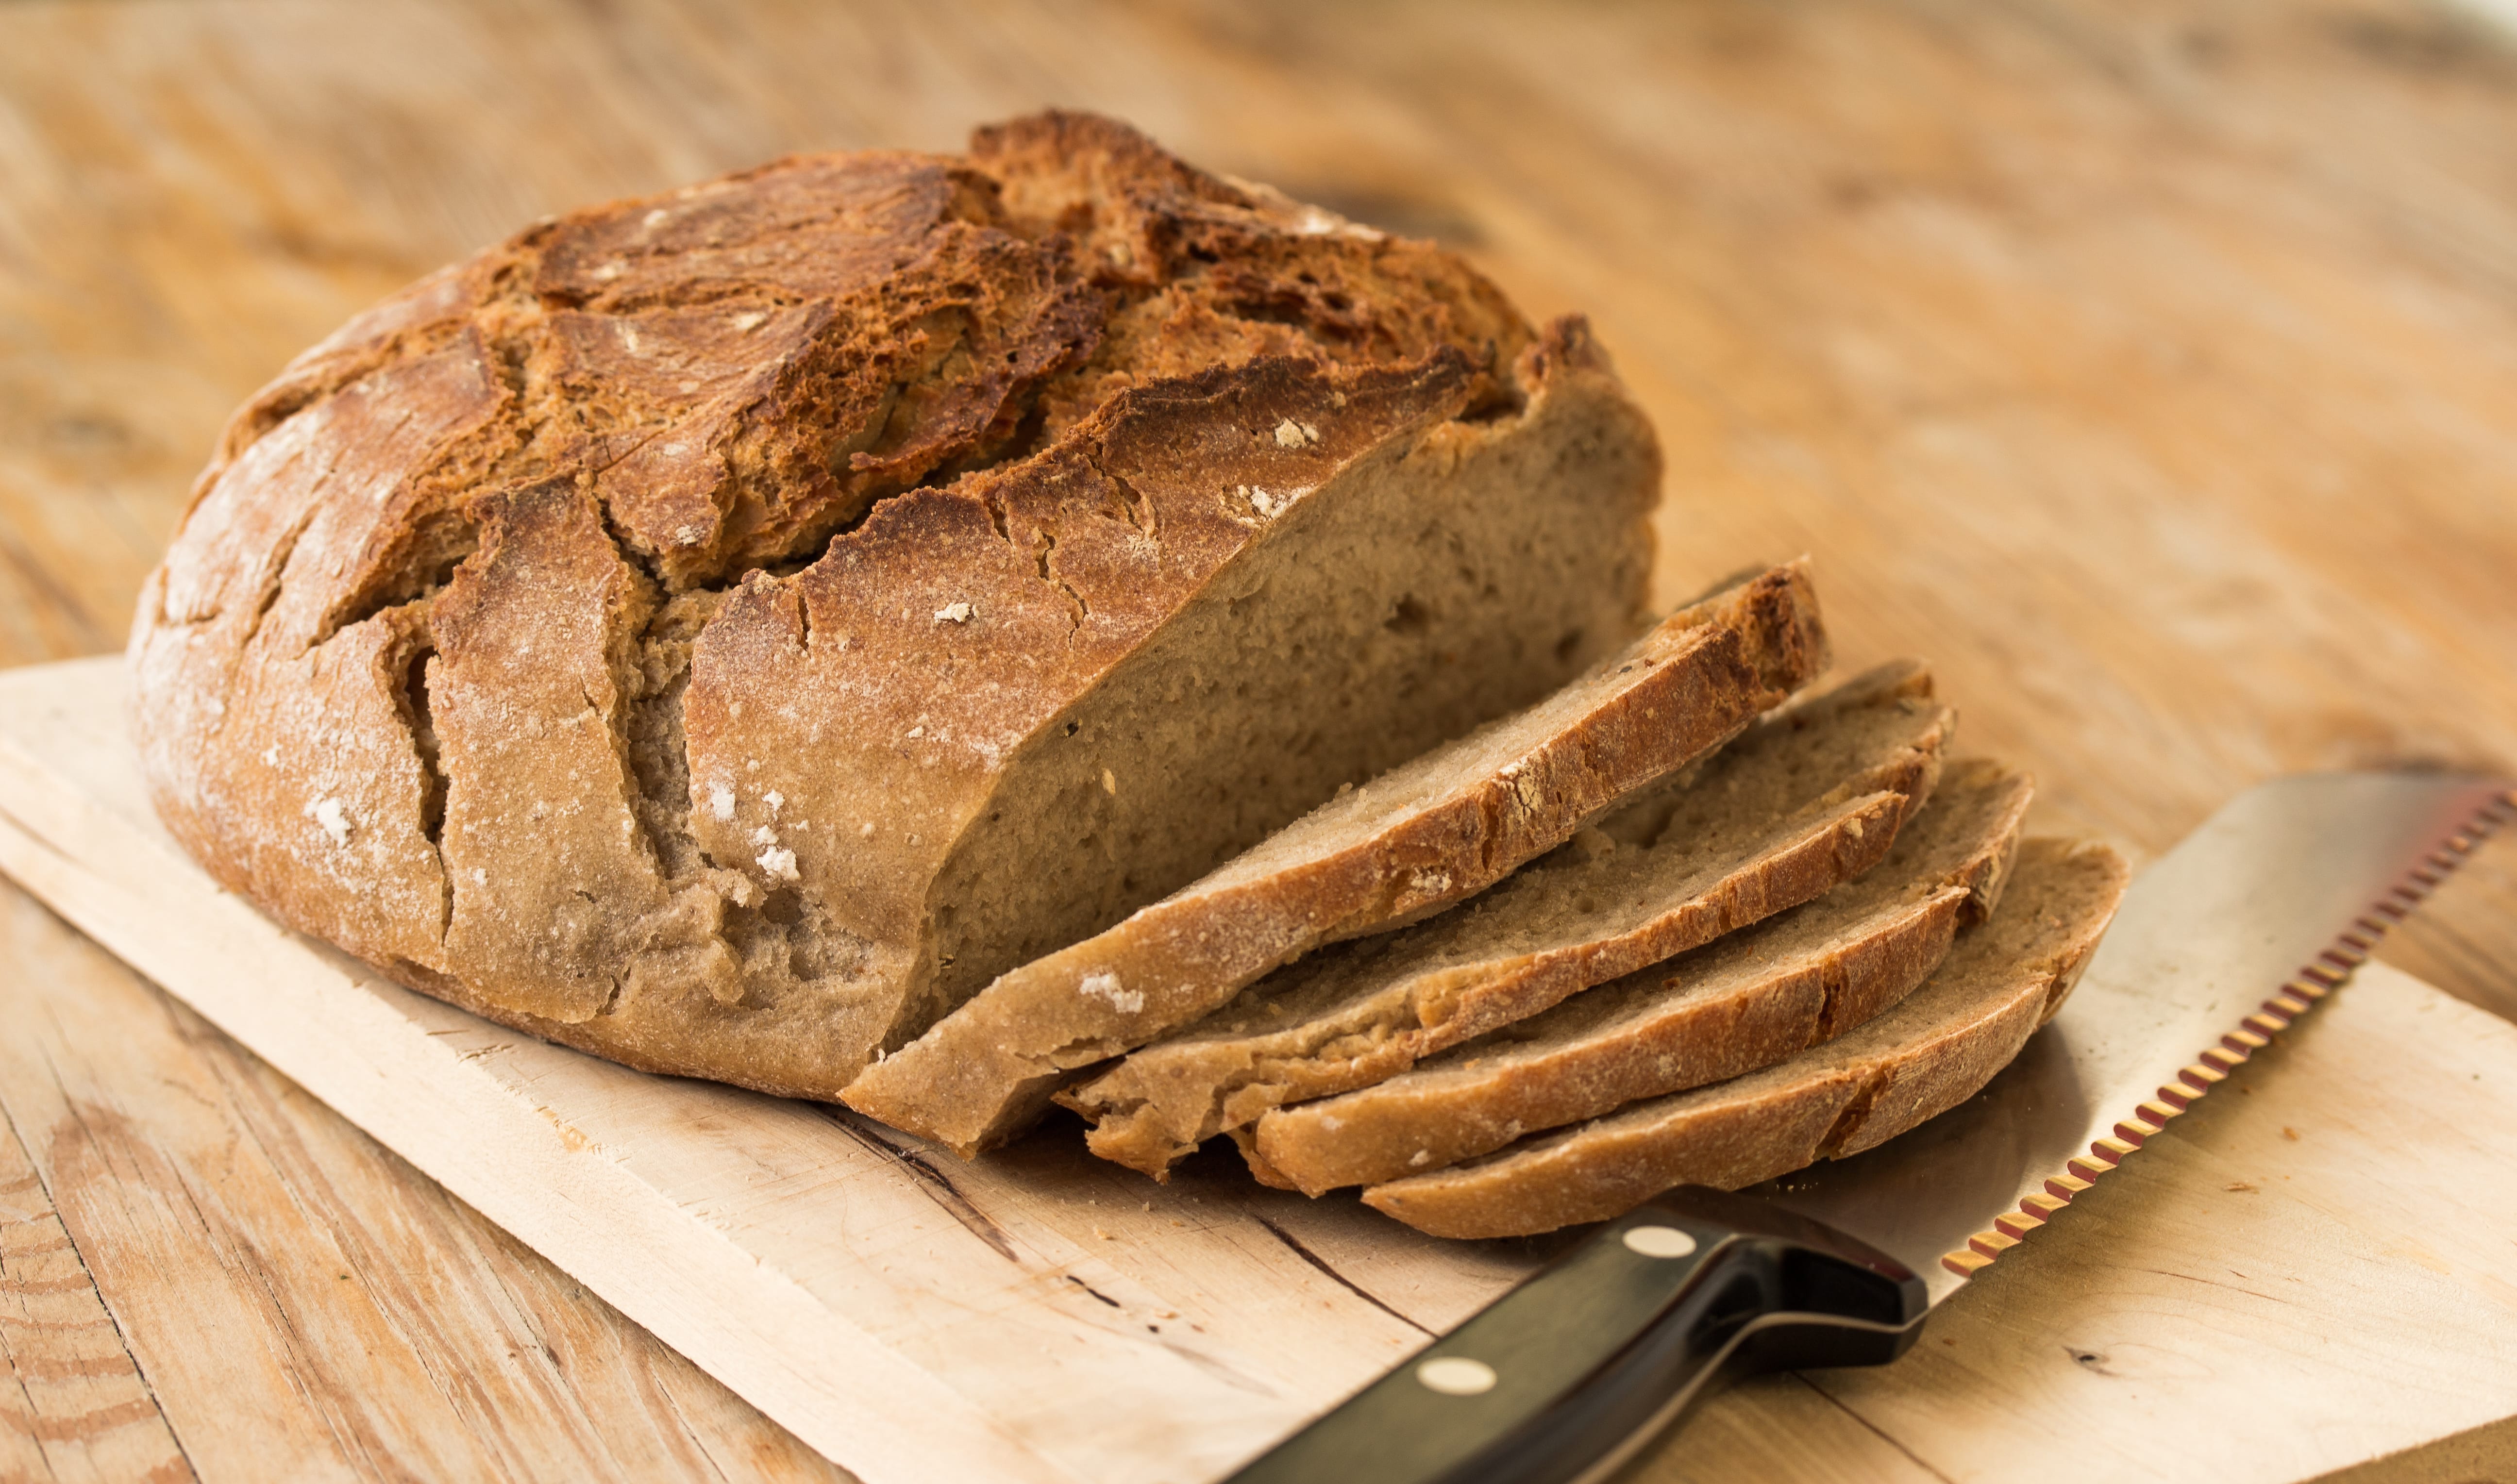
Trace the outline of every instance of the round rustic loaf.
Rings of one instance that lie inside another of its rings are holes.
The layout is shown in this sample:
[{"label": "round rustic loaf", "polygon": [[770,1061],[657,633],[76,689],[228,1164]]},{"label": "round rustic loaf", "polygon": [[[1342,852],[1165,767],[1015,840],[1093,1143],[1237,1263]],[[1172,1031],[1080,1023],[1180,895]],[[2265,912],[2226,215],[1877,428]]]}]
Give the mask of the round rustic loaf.
[{"label": "round rustic loaf", "polygon": [[1355,783],[1557,687],[1632,635],[1642,617],[1658,463],[1650,433],[1576,319],[1535,329],[1457,257],[1189,167],[1110,120],[1052,112],[979,131],[966,157],[886,152],[798,156],[683,191],[552,218],[383,302],[300,358],[235,415],[141,606],[131,643],[138,736],[159,813],[221,881],[407,984],[511,1025],[636,1065],[824,1098],[1006,969],[1110,925]]}]

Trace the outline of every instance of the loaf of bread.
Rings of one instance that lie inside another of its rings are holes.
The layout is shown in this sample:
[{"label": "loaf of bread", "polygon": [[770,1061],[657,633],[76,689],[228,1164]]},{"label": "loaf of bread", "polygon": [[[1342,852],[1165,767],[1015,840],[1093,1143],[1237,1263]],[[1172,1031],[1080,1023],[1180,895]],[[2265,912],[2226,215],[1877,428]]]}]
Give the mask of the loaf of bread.
[{"label": "loaf of bread", "polygon": [[1593,673],[1537,703],[1344,792],[1241,857],[1099,934],[1006,973],[910,1045],[871,1065],[841,1095],[860,1111],[970,1155],[1028,1127],[1074,1073],[1213,1012],[1269,971],[1328,943],[1397,929],[1478,893],[1633,796],[1727,742],[1824,668],[1826,642],[1805,573],[1797,564],[1765,572],[1679,611]]},{"label": "loaf of bread", "polygon": [[2057,1010],[2102,938],[2129,874],[2121,858],[2102,845],[2032,839],[2024,845],[2000,909],[1986,924],[1964,935],[1932,979],[1895,1008],[1848,1034],[1759,1072],[1702,1088],[1636,1102],[1608,1116],[1516,1143],[1481,1160],[1368,1187],[1362,1198],[1376,1208],[1436,1236],[1463,1237],[1525,1235],[1620,1214],[1661,1191],[1685,1183],[1733,1189],[1876,1145],[1967,1099],[2012,1060],[2030,1034]]},{"label": "loaf of bread", "polygon": [[999,976],[1098,932],[1207,873],[1336,794],[1559,688],[1641,630],[1659,466],[1651,435],[1579,320],[1535,329],[1457,257],[1187,166],[1117,123],[1055,112],[978,132],[966,157],[885,152],[796,157],[682,191],[560,216],[394,296],[299,359],[235,416],[140,609],[131,643],[138,738],[157,808],[177,837],[226,885],[415,987],[513,1026],[638,1066],[826,1099]]},{"label": "loaf of bread", "polygon": [[1918,666],[1891,667],[1757,722],[1823,671],[1826,640],[1799,563],[1746,575],[1653,625],[1644,607],[1660,464],[1650,431],[1578,318],[1535,327],[1458,257],[1187,165],[1111,120],[1055,111],[978,131],[966,155],[818,154],[548,220],[387,300],[295,361],[235,416],[141,605],[131,639],[136,732],[154,802],[175,836],[229,887],[409,985],[516,1028],[637,1066],[848,1104],[967,1155],[1019,1132],[1062,1090],[1105,1154],[1154,1172],[1220,1129],[1276,1184],[1367,1184],[1366,1201],[1429,1232],[1490,1236],[1609,1215],[1682,1179],[1737,1184],[1892,1134],[1969,1092],[2013,1053],[2096,941],[2122,872],[2104,851],[2039,847],[1989,924],[1949,937],[1993,900],[2026,784],[1989,764],[1958,769],[1926,823],[1951,720]]},{"label": "loaf of bread", "polygon": [[1644,967],[1806,901],[1866,870],[1888,854],[1905,816],[1930,795],[1954,714],[1932,700],[1930,677],[1920,666],[1903,662],[1870,673],[1757,725],[1677,784],[1623,806],[1583,836],[1465,907],[1403,932],[1314,956],[1252,987],[1232,1003],[1059,1097],[1094,1123],[1088,1144],[1101,1156],[1157,1174],[1207,1137],[1253,1123],[1272,1108],[1366,1086],[1448,1047],[1541,1011],[1589,987]]}]

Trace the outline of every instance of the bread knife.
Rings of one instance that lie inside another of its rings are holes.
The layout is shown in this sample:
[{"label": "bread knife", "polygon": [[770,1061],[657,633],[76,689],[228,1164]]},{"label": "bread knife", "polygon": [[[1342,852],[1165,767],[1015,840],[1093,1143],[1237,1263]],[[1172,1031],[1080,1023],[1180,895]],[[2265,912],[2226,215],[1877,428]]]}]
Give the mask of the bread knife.
[{"label": "bread knife", "polygon": [[2517,795],[2506,782],[2445,775],[2346,773],[2284,777],[2243,792],[2135,879],[2075,992],[2014,1062],[1969,1101],[1876,1148],[1734,1194],[1682,1187],[1597,1230],[1547,1267],[1230,1478],[1230,1484],[1560,1484],[1600,1479],[1721,1380],[1758,1371],[1884,1364],[1913,1345],[1930,1311],[2170,1124],[2187,1107],[2325,996],[2495,827],[2517,815]]}]

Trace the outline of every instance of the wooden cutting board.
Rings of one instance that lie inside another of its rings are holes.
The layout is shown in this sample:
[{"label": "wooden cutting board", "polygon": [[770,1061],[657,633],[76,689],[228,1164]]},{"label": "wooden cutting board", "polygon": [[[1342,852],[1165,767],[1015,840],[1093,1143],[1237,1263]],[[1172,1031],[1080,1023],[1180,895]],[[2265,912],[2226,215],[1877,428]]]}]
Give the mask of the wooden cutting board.
[{"label": "wooden cutting board", "polygon": [[[1454,1245],[1421,1237],[1344,1198],[1314,1202],[1251,1186],[1225,1159],[1202,1158],[1167,1188],[1090,1159],[1057,1130],[966,1166],[838,1111],[628,1071],[509,1032],[405,991],[223,893],[170,843],[149,813],[123,732],[118,663],[95,659],[0,673],[0,867],[84,930],[829,1456],[870,1481],[1214,1479],[1457,1322],[1546,1257],[1551,1241]],[[1720,1399],[1646,1466],[1658,1477],[1691,1476],[1741,1436],[1789,1429],[1809,1441],[1811,1475],[1830,1478],[1829,1430],[1888,1440],[1917,1477],[2304,1479],[2491,1423],[2517,1409],[2517,1200],[2506,1189],[2507,1129],[2517,1125],[2517,1028],[2379,965],[1936,1317],[1924,1344],[1898,1366],[1756,1384]]]}]

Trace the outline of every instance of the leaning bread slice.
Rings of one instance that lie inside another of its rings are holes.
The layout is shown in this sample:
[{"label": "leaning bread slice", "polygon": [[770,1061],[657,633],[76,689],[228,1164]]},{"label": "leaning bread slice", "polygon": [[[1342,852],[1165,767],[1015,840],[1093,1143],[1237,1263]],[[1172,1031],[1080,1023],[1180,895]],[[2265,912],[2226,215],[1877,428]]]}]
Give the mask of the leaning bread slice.
[{"label": "leaning bread slice", "polygon": [[1004,974],[908,1046],[870,1066],[841,1095],[852,1108],[970,1154],[1011,1135],[1034,1120],[1072,1072],[1120,1053],[1205,1014],[1267,972],[1328,942],[1393,929],[1463,900],[1563,842],[1590,820],[1727,741],[1823,668],[1825,640],[1804,568],[1799,563],[1767,571],[1675,614],[1623,652],[1554,696],[1348,790],[1208,875],[1091,938]]},{"label": "leaning bread slice", "polygon": [[1372,1086],[1269,1112],[1252,1129],[1255,1153],[1277,1176],[1307,1193],[1395,1179],[1491,1152],[1526,1134],[1600,1116],[1628,1103],[1744,1075],[1824,1041],[1895,1005],[1941,962],[1960,928],[1986,917],[1996,901],[2033,787],[2026,776],[1981,759],[1950,764],[1925,809],[1901,828],[1892,853],[1876,869],[1797,910],[1678,958],[1584,993],[1525,1021],[1489,1033]]},{"label": "leaning bread slice", "polygon": [[1933,700],[1929,673],[1908,660],[1881,667],[1760,723],[1676,786],[1623,807],[1600,827],[1468,905],[1396,934],[1344,946],[1258,982],[1216,1013],[1142,1049],[1058,1099],[1093,1121],[1092,1152],[1158,1176],[1204,1140],[1282,1106],[1372,1084],[1437,1051],[1541,1011],[1582,990],[1669,957],[1809,899],[1868,869],[1887,854],[1904,817],[1931,791],[1954,714]]},{"label": "leaning bread slice", "polygon": [[1681,1183],[1733,1189],[1876,1145],[1963,1101],[1992,1078],[2058,1006],[2112,918],[2127,875],[2122,859],[2103,846],[2032,839],[2025,844],[2001,912],[1961,940],[1930,982],[1894,1009],[1847,1035],[1768,1069],[1723,1083],[1634,1104],[1608,1117],[1521,1142],[1484,1160],[1369,1187],[1362,1199],[1391,1216],[1434,1235],[1463,1238],[1525,1235],[1617,1215]]}]

